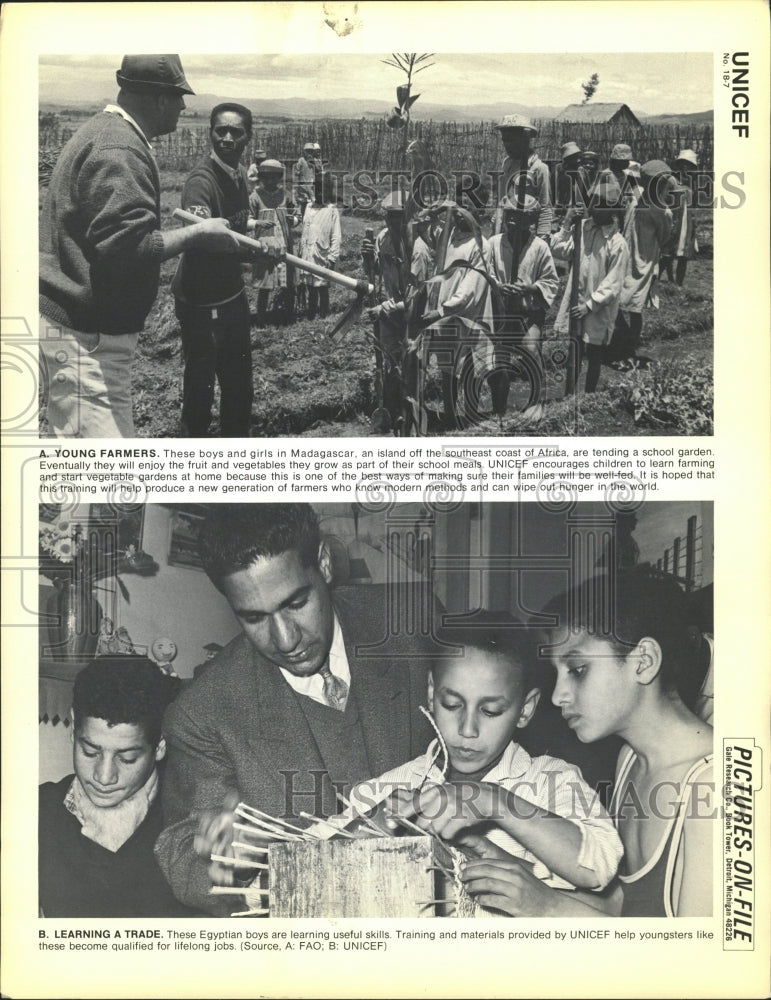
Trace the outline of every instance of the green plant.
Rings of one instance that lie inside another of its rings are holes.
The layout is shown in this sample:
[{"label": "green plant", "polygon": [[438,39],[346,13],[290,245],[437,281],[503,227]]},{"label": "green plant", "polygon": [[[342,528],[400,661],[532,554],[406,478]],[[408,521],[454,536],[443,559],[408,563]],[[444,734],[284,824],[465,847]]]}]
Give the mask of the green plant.
[{"label": "green plant", "polygon": [[435,64],[426,61],[433,58],[433,54],[399,53],[392,53],[391,58],[380,62],[393,66],[405,73],[407,78],[406,83],[397,87],[397,102],[387,118],[387,123],[390,128],[403,128],[409,123],[411,107],[420,95],[411,95],[412,77],[419,72]]},{"label": "green plant", "polygon": [[714,426],[713,393],[713,369],[711,364],[703,362],[697,367],[688,359],[670,361],[665,364],[656,362],[646,369],[635,368],[625,378],[621,379],[614,389],[633,416],[636,425],[657,428],[670,427],[679,434],[712,434]]}]

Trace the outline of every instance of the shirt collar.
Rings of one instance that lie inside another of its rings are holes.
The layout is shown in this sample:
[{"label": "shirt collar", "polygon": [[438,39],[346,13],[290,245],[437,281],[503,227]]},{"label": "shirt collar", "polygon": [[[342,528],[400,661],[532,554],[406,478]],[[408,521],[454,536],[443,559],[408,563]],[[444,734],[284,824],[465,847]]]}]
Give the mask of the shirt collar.
[{"label": "shirt collar", "polygon": [[96,807],[90,800],[76,775],[63,800],[64,807],[80,822],[82,835],[114,853],[131,837],[147,815],[148,811],[158,792],[158,773],[155,767],[145,784],[131,796],[113,807],[107,808]]},{"label": "shirt collar", "polygon": [[238,167],[234,168],[231,167],[227,164],[212,150],[210,156],[218,165],[222,170],[236,182],[238,182],[240,175]]},{"label": "shirt collar", "polygon": [[135,119],[121,107],[117,105],[108,104],[104,109],[104,112],[118,115],[127,121],[137,132],[152,152],[152,146],[149,140]]},{"label": "shirt collar", "polygon": [[[333,636],[328,659],[330,671],[334,676],[346,682],[350,688],[351,675],[341,628],[337,617],[335,614]],[[283,668],[279,668],[284,678],[293,690],[323,704],[327,703],[323,694],[323,679],[319,671],[308,677],[298,677]]]}]

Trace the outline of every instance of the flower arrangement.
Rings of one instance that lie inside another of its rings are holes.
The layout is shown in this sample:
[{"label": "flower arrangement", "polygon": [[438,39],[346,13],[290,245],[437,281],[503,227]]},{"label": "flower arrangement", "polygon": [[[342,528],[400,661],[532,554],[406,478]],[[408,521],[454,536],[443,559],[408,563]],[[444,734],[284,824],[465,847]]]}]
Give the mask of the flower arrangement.
[{"label": "flower arrangement", "polygon": [[66,512],[53,515],[52,520],[39,520],[40,573],[56,584],[63,581],[77,580],[92,586],[96,581],[114,577],[125,599],[129,595],[119,576],[127,574],[153,575],[160,569],[152,556],[140,549],[131,536],[135,528],[129,518],[113,517],[111,522],[102,522],[98,519],[76,519]]}]

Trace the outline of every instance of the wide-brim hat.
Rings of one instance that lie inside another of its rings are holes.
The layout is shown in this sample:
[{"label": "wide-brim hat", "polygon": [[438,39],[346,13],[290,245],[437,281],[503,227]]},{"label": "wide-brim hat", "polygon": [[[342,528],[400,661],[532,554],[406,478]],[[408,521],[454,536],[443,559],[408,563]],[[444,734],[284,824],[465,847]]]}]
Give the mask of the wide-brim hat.
[{"label": "wide-brim hat", "polygon": [[572,156],[581,155],[581,150],[575,141],[568,141],[561,146],[561,156],[563,161]]},{"label": "wide-brim hat", "polygon": [[632,159],[632,151],[630,146],[626,144],[616,144],[613,148],[610,155],[610,160],[619,160],[623,161]]},{"label": "wide-brim hat", "polygon": [[284,168],[280,161],[273,159],[264,159],[257,167],[259,174],[270,173],[278,173],[283,174]]},{"label": "wide-brim hat", "polygon": [[616,208],[620,206],[622,201],[622,196],[621,189],[615,178],[611,175],[603,175],[594,186],[591,192],[589,208]]},{"label": "wide-brim hat", "polygon": [[690,149],[682,149],[678,155],[675,162],[684,161],[691,163],[694,166],[698,166],[698,157],[694,150]]},{"label": "wide-brim hat", "polygon": [[599,161],[599,155],[597,152],[590,150],[586,150],[582,152],[582,161],[593,159]]},{"label": "wide-brim hat", "polygon": [[500,206],[504,214],[514,212],[530,216],[539,215],[541,207],[539,201],[534,196],[526,194],[523,201],[521,203],[513,201],[507,196],[502,199]]},{"label": "wide-brim hat", "polygon": [[671,173],[671,168],[663,160],[654,159],[644,163],[641,168],[641,175],[646,178],[653,178],[662,175]]},{"label": "wide-brim hat", "polygon": [[527,131],[533,135],[537,134],[537,130],[532,124],[530,119],[520,114],[505,115],[495,127],[498,131],[509,130],[522,130]]},{"label": "wide-brim hat", "polygon": [[624,171],[625,174],[639,180],[641,177],[641,164],[637,161],[630,161],[629,167]]},{"label": "wide-brim hat", "polygon": [[315,144],[312,142],[306,142],[303,146],[303,151],[310,150],[312,150],[311,151],[315,149]]},{"label": "wide-brim hat", "polygon": [[124,90],[160,90],[182,94],[195,95],[187,81],[178,54],[135,54],[133,55],[124,55],[120,69],[116,73],[117,84]]}]

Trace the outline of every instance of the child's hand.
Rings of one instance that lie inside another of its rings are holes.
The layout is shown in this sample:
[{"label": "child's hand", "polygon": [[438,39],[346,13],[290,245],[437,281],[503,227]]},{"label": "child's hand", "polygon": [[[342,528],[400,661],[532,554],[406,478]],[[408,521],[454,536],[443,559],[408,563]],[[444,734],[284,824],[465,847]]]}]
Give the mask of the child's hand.
[{"label": "child's hand", "polygon": [[460,872],[460,878],[467,892],[481,905],[499,910],[511,916],[520,917],[546,917],[555,915],[555,900],[557,893],[531,874],[530,866],[518,859],[511,858],[507,860],[472,860],[463,865]]},{"label": "child's hand", "polygon": [[453,845],[460,849],[471,860],[512,860],[511,854],[491,841],[486,835],[468,829],[454,839]]},{"label": "child's hand", "polygon": [[446,840],[453,840],[463,831],[483,823],[496,823],[503,814],[505,791],[501,786],[484,782],[448,782],[441,785],[434,785],[420,791],[416,804],[417,824],[425,829],[429,828]]}]

